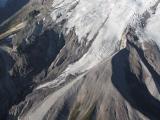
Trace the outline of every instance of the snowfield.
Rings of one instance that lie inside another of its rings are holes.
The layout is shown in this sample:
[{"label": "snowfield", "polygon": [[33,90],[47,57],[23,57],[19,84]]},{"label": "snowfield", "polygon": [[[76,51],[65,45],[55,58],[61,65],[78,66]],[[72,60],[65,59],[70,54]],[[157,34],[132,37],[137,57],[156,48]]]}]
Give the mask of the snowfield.
[{"label": "snowfield", "polygon": [[[53,11],[51,15],[53,19],[57,23],[65,19],[69,20],[64,25],[66,31],[63,31],[67,34],[74,28],[79,39],[78,39],[80,43],[86,42],[86,45],[93,40],[92,46],[91,46],[86,54],[78,61],[68,66],[68,67],[64,72],[64,74],[60,75],[57,79],[52,82],[47,83],[38,87],[38,89],[48,86],[55,86],[56,82],[54,81],[59,81],[59,78],[64,78],[61,82],[64,82],[65,77],[63,77],[71,73],[82,73],[88,70],[100,62],[107,58],[111,57],[119,47],[120,40],[121,40],[125,31],[129,26],[133,26],[138,27],[137,25],[140,21],[143,16],[141,15],[147,11],[151,12],[152,7],[160,0],[118,0],[120,1],[114,0],[93,0],[78,0],[54,0],[53,5]],[[152,18],[148,20],[147,28],[141,33],[149,33],[148,38],[152,38],[158,42],[158,39],[153,38],[159,38],[159,21],[158,23],[159,18],[158,14],[160,10],[157,10],[155,16],[154,14]],[[143,31],[140,27],[137,31]],[[151,39],[146,39],[149,40]]]}]

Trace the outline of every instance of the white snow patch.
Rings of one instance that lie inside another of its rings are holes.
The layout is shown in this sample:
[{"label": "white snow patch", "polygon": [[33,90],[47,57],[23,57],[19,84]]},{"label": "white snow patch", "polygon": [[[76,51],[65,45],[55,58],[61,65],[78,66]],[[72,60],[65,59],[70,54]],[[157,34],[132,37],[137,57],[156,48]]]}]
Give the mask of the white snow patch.
[{"label": "white snow patch", "polygon": [[[157,1],[158,0],[101,0],[54,0],[53,6],[54,10],[51,15],[54,21],[58,23],[64,19],[68,20],[65,25],[65,28],[67,28],[66,35],[71,29],[75,28],[76,35],[78,36],[79,43],[83,43],[86,39],[82,39],[87,37],[87,42],[89,42],[94,39],[94,40],[91,46],[88,51],[80,60],[75,63],[69,65],[68,67],[61,76],[67,76],[68,74],[81,73],[86,71],[105,59],[109,57],[114,54],[117,47],[118,42],[120,41],[124,31],[128,25],[132,25],[136,24],[139,19],[139,15],[142,15],[145,11],[150,9]],[[150,25],[147,30],[151,33],[152,36],[156,36],[156,38],[160,38],[159,29],[159,24],[158,20],[159,20],[158,14],[155,19],[152,18],[149,23]],[[49,86],[53,85],[54,86],[56,85],[59,79],[58,77],[57,79],[45,84],[38,87],[38,89]],[[152,33],[153,28],[154,29],[158,30],[157,31]],[[66,80],[62,79],[64,80],[59,80],[61,81]],[[97,34],[97,36],[94,35]]]},{"label": "white snow patch", "polygon": [[160,4],[157,8],[155,15],[150,18],[147,23],[146,31],[145,32],[148,37],[150,40],[154,40],[160,48]]}]

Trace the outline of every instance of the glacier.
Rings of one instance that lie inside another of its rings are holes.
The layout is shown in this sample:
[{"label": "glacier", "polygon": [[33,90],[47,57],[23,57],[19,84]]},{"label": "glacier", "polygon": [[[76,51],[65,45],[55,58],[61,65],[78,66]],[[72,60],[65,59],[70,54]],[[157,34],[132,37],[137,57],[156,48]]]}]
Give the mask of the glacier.
[{"label": "glacier", "polygon": [[[63,20],[68,19],[64,26],[64,34],[67,34],[74,28],[79,41],[81,43],[85,42],[87,44],[93,40],[92,46],[89,49],[87,53],[83,55],[81,59],[75,63],[68,66],[68,67],[61,76],[66,76],[71,73],[73,74],[78,73],[82,73],[88,70],[104,60],[106,58],[110,59],[114,54],[118,51],[120,42],[126,29],[130,26],[137,28],[137,33],[140,31],[149,35],[147,40],[154,40],[158,43],[158,40],[154,38],[159,38],[159,30],[158,28],[160,24],[158,21],[159,20],[158,15],[159,11],[158,10],[159,6],[157,7],[156,14],[152,18],[147,21],[149,23],[143,31],[138,25],[143,17],[143,13],[147,11],[151,11],[152,7],[160,0],[138,0],[140,1],[132,0],[119,0],[121,1],[113,0],[98,0],[93,2],[92,0],[54,0],[52,7],[54,9],[51,15],[54,22],[58,23]],[[51,86],[57,82],[53,81],[40,86],[36,89],[42,88],[46,86]],[[62,83],[66,77],[61,77],[63,78]],[[59,76],[57,79],[59,80]]]}]

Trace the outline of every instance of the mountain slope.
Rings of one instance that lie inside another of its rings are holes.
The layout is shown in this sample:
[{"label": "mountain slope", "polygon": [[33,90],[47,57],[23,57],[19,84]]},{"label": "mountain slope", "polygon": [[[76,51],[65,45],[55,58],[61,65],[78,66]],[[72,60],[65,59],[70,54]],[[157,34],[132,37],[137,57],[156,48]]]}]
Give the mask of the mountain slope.
[{"label": "mountain slope", "polygon": [[[13,68],[13,73],[11,73],[11,81],[14,78],[13,86],[19,85],[18,91],[23,91],[25,85],[27,93],[23,94],[25,98],[17,97],[18,102],[12,104],[7,117],[8,120],[14,120],[18,119],[23,120],[113,120],[139,120],[160,119],[160,96],[159,92],[160,88],[160,71],[159,62],[160,58],[159,45],[159,28],[160,24],[159,20],[160,8],[159,0],[109,0],[47,0],[43,3],[39,3],[36,8],[40,13],[29,20],[27,17],[28,22],[24,29],[16,34],[15,40],[21,44],[16,44],[17,50],[15,56],[11,55],[13,57],[17,56]],[[27,7],[35,5],[31,1]],[[22,96],[21,92],[18,95]]]}]

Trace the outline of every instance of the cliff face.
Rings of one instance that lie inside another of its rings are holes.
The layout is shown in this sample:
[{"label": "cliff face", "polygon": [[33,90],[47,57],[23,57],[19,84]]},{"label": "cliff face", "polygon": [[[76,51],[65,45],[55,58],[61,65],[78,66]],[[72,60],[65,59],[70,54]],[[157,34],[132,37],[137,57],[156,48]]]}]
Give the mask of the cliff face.
[{"label": "cliff face", "polygon": [[[160,33],[159,29],[160,25],[159,19],[160,9],[160,0],[141,0],[137,1],[133,0],[56,0],[33,1],[28,3],[19,13],[3,25],[1,29],[6,36],[1,41],[0,45],[2,53],[0,53],[2,57],[0,60],[0,75],[1,79],[0,94],[3,98],[0,102],[0,112],[0,118],[10,120],[99,120],[139,120],[160,119],[160,93],[160,65],[159,67],[160,56],[159,43]],[[13,34],[11,30],[13,30],[15,21],[17,23],[25,23],[25,26]]]}]

